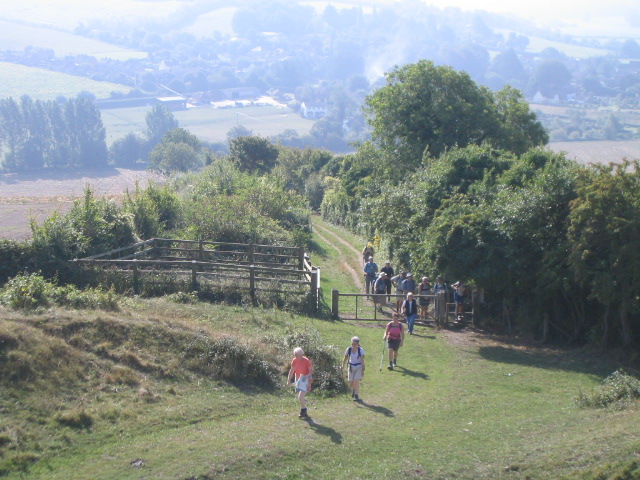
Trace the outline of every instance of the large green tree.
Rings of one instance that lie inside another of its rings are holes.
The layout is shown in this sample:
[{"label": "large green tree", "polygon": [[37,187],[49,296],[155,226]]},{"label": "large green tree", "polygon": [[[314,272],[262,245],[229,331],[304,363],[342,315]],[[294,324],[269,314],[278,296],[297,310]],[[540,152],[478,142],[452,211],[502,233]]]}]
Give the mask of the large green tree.
[{"label": "large green tree", "polygon": [[[528,105],[522,96],[509,87],[504,91],[494,95],[489,89],[477,85],[467,73],[457,71],[447,66],[436,66],[432,62],[423,60],[417,63],[398,67],[386,75],[386,85],[367,97],[364,110],[372,130],[373,139],[389,156],[389,160],[401,167],[415,169],[424,157],[438,157],[449,149],[488,142],[499,148],[505,148],[520,153],[531,147],[543,145],[548,139],[543,129],[528,110]],[[517,132],[517,142],[508,137]]]}]

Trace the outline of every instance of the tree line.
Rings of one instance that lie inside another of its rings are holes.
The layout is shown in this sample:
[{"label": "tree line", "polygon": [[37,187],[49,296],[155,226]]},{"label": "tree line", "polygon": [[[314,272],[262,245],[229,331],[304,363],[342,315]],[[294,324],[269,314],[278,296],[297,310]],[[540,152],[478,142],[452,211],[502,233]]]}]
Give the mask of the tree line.
[{"label": "tree line", "polygon": [[4,158],[2,164],[5,170],[20,171],[44,168],[97,167],[106,165],[108,160],[105,131],[100,115],[92,99],[82,96],[62,102],[33,100],[25,94],[18,102],[11,97],[0,100],[0,150]]}]

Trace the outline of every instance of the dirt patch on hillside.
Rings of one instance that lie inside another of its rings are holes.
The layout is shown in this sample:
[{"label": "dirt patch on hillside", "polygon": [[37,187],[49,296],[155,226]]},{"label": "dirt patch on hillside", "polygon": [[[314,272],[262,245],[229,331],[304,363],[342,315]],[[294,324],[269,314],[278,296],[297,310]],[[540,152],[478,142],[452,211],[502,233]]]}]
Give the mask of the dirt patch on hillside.
[{"label": "dirt patch on hillside", "polygon": [[31,237],[30,220],[40,223],[55,211],[65,214],[72,206],[74,199],[82,196],[85,188],[90,185],[96,195],[118,198],[128,190],[132,192],[137,181],[142,188],[147,187],[149,180],[162,185],[167,178],[157,173],[144,170],[135,170],[116,168],[95,169],[59,170],[54,172],[42,171],[36,172],[0,174],[0,233],[0,238],[16,240],[25,240]]}]

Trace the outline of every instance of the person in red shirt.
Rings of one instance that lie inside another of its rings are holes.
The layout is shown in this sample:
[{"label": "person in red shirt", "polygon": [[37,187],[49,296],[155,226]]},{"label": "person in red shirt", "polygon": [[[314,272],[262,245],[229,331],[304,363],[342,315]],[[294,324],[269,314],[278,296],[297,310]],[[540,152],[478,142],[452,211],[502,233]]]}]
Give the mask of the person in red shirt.
[{"label": "person in red shirt", "polygon": [[404,330],[403,326],[400,322],[398,313],[393,313],[393,320],[387,324],[383,340],[387,341],[389,356],[389,369],[393,370],[396,365],[399,347],[403,346],[404,336]]},{"label": "person in red shirt", "polygon": [[313,367],[311,361],[305,356],[302,348],[298,347],[294,349],[294,357],[291,363],[291,367],[288,374],[287,387],[291,384],[293,378],[295,381],[295,389],[301,408],[299,416],[301,418],[308,418],[306,402],[306,394],[310,391],[312,381]]}]

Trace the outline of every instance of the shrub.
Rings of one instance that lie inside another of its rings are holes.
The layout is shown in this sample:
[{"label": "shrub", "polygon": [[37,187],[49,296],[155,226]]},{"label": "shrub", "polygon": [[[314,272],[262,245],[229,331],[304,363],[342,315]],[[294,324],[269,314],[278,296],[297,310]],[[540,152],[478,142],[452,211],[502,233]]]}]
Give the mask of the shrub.
[{"label": "shrub", "polygon": [[272,387],[278,384],[278,376],[276,367],[267,362],[255,349],[248,345],[240,343],[236,338],[226,337],[216,340],[201,335],[185,346],[182,356],[189,370],[202,374],[234,383],[246,383],[260,385],[266,387]]},{"label": "shrub", "polygon": [[583,394],[581,391],[576,400],[577,406],[584,407],[603,408],[611,406],[618,409],[624,408],[629,405],[631,401],[636,400],[640,398],[640,380],[626,374],[623,369],[616,371],[604,380],[602,385],[594,390],[591,394]]},{"label": "shrub", "polygon": [[16,275],[27,267],[30,262],[32,254],[32,250],[29,243],[23,242],[18,242],[10,240],[0,239],[0,258],[2,258],[2,262],[0,262],[0,284],[4,283],[10,278]]},{"label": "shrub", "polygon": [[290,327],[289,330],[284,336],[274,336],[270,338],[271,342],[287,352],[292,352],[295,347],[301,347],[304,351],[306,356],[313,361],[314,375],[313,387],[316,391],[328,393],[333,393],[343,391],[345,387],[344,381],[339,368],[339,353],[337,347],[330,345],[323,345],[318,332],[314,330],[310,331],[293,331]]},{"label": "shrub", "polygon": [[33,309],[47,307],[52,304],[60,306],[78,309],[99,309],[113,311],[118,310],[118,301],[114,290],[91,289],[81,290],[72,285],[58,286],[44,279],[40,274],[33,273],[19,275],[10,280],[0,291],[0,303],[15,309]]},{"label": "shrub", "polygon": [[45,280],[41,275],[33,273],[31,274],[21,274],[9,280],[5,286],[0,290],[0,302],[14,309],[35,309],[41,307],[47,307],[49,304],[49,295],[52,289],[52,285]]}]

